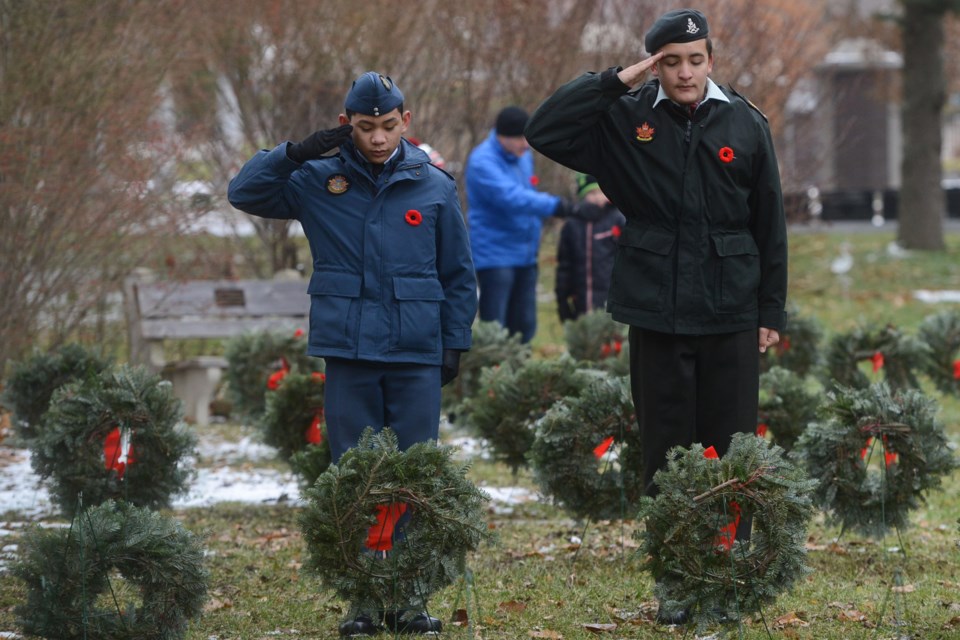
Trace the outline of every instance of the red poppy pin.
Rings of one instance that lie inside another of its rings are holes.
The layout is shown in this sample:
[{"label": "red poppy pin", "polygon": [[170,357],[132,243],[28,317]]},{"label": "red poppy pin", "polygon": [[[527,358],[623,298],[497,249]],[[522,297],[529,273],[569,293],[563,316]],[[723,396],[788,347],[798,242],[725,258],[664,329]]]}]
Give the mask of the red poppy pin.
[{"label": "red poppy pin", "polygon": [[421,224],[422,220],[422,214],[418,210],[412,209],[406,212],[405,216],[405,220],[409,225],[413,226],[417,226]]},{"label": "red poppy pin", "polygon": [[530,184],[535,187],[539,185],[539,177],[535,175],[534,175],[530,177]]},{"label": "red poppy pin", "polygon": [[718,154],[720,159],[725,163],[730,163],[735,159],[735,155],[733,149],[727,146],[725,146],[720,149]]}]

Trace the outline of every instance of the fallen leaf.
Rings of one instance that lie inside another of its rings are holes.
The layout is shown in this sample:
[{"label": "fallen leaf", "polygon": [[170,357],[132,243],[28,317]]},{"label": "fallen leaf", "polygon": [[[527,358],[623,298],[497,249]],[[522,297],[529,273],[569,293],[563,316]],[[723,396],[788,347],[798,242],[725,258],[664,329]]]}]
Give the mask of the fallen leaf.
[{"label": "fallen leaf", "polygon": [[510,613],[522,613],[527,607],[526,603],[515,601],[506,601],[498,604],[498,610]]},{"label": "fallen leaf", "polygon": [[550,630],[531,630],[528,634],[529,637],[534,638],[543,638],[551,640],[563,640],[563,635],[556,631]]},{"label": "fallen leaf", "polygon": [[467,624],[469,620],[468,614],[466,609],[456,609],[453,614],[450,621],[454,626],[463,626]]},{"label": "fallen leaf", "polygon": [[866,615],[855,609],[844,609],[837,616],[838,620],[846,622],[863,622],[867,620]]},{"label": "fallen leaf", "polygon": [[810,623],[803,619],[796,612],[791,612],[778,618],[774,623],[774,628],[780,630],[790,627],[808,627]]},{"label": "fallen leaf", "polygon": [[203,611],[207,613],[224,609],[228,609],[233,607],[233,602],[229,599],[210,598],[204,606]]},{"label": "fallen leaf", "polygon": [[891,589],[893,593],[913,593],[915,590],[915,586],[911,584],[906,584],[908,585],[895,586]]},{"label": "fallen leaf", "polygon": [[596,634],[607,633],[612,633],[619,627],[615,624],[609,623],[589,623],[581,625],[586,630]]}]

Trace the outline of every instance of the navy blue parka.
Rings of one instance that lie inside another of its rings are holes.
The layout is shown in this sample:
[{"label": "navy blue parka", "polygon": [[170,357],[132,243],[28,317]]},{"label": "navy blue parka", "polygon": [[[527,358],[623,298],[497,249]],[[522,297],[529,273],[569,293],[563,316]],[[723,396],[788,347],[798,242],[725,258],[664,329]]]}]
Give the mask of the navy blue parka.
[{"label": "navy blue parka", "polygon": [[476,278],[454,179],[429,163],[428,155],[404,139],[397,152],[386,164],[382,173],[375,178],[351,141],[344,142],[337,154],[300,164],[286,157],[287,143],[256,153],[230,182],[228,196],[233,207],[261,217],[298,220],[302,225],[313,255],[313,272],[307,291],[311,299],[308,355],[396,363],[440,365],[443,349],[466,350],[471,347],[471,327],[477,311]]}]

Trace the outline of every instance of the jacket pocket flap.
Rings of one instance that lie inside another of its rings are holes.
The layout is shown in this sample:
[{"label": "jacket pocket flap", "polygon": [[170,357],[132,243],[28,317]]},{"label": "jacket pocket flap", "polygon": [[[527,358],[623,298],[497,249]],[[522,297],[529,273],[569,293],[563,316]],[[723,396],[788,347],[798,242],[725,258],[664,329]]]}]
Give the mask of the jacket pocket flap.
[{"label": "jacket pocket flap", "polygon": [[314,272],[308,286],[307,293],[313,295],[328,295],[354,298],[359,297],[361,289],[361,276],[357,274],[330,272]]},{"label": "jacket pocket flap", "polygon": [[654,229],[639,229],[628,227],[623,230],[618,244],[642,249],[654,253],[661,255],[668,255],[672,249],[674,242],[674,234]]},{"label": "jacket pocket flap", "polygon": [[758,249],[752,235],[744,233],[733,235],[719,235],[713,236],[714,243],[716,248],[717,254],[722,257],[737,255],[758,255]]},{"label": "jacket pocket flap", "polygon": [[396,300],[418,300],[441,301],[445,299],[444,293],[441,284],[437,279],[418,278],[394,277],[394,289]]}]

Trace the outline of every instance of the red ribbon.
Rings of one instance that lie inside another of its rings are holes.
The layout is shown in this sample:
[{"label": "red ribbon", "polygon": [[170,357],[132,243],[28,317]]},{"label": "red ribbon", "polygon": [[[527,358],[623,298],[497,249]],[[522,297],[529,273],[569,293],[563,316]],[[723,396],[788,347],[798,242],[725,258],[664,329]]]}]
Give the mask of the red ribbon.
[{"label": "red ribbon", "polygon": [[[120,480],[123,477],[126,467],[134,462],[132,442],[124,442],[125,438],[119,427],[116,427],[106,435],[104,446],[104,464],[106,469],[116,471]],[[121,450],[126,443],[126,452]]]},{"label": "red ribbon", "polygon": [[768,431],[768,426],[764,423],[759,423],[756,429],[756,435],[760,437],[765,437]]},{"label": "red ribbon", "polygon": [[279,386],[281,382],[290,370],[289,364],[285,358],[281,356],[281,368],[276,371],[268,377],[267,384],[267,388],[271,390],[276,390]]},{"label": "red ribbon", "polygon": [[[741,507],[735,500],[731,500],[729,504],[729,510],[733,515],[733,519],[719,529],[719,533],[714,539],[714,548],[721,547],[726,551],[730,551],[735,541],[737,528],[740,522],[741,516]],[[719,456],[714,446],[709,446],[703,453],[704,457],[708,459],[719,459]]]},{"label": "red ribbon", "polygon": [[884,357],[881,351],[877,351],[872,357],[871,359],[873,367],[873,373],[877,373],[884,365]]},{"label": "red ribbon", "polygon": [[323,409],[318,409],[312,421],[305,434],[306,441],[310,444],[318,445],[323,442],[323,436],[320,427],[323,420]]},{"label": "red ribbon", "polygon": [[953,378],[960,381],[960,359],[953,361]]},{"label": "red ribbon", "polygon": [[376,511],[377,523],[369,528],[365,546],[369,549],[376,551],[390,551],[393,546],[393,536],[397,521],[407,510],[407,503],[392,503],[388,505],[376,505]]},{"label": "red ribbon", "polygon": [[593,453],[596,458],[599,459],[608,452],[614,441],[614,436],[609,436],[602,442],[598,446],[593,449]]}]

